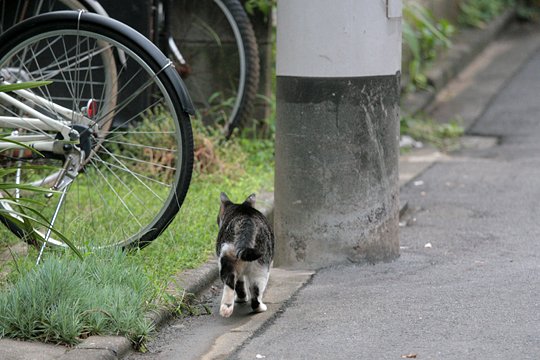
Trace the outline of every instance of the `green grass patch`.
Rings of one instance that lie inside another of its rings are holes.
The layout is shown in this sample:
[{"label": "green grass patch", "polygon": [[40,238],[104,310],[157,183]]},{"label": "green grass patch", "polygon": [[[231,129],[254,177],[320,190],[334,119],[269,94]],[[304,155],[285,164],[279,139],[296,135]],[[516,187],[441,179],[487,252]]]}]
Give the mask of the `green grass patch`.
[{"label": "green grass patch", "polygon": [[[217,231],[216,219],[219,208],[219,193],[224,190],[234,199],[243,199],[252,192],[273,191],[274,156],[272,140],[237,136],[225,143],[219,131],[204,127],[195,121],[195,149],[196,163],[192,181],[185,201],[175,219],[164,233],[149,246],[134,255],[156,283],[163,283],[169,280],[169,276],[185,269],[196,267],[208,259],[212,252]],[[19,240],[2,226],[0,230],[0,250],[5,249]],[[80,232],[86,235],[95,233],[95,230],[82,228]],[[3,266],[13,269],[12,265],[8,264]],[[121,228],[119,220],[116,225]]]},{"label": "green grass patch", "polygon": [[217,219],[220,204],[219,197],[222,190],[230,195],[231,199],[238,201],[253,193],[264,191],[273,191],[274,159],[274,146],[272,140],[237,136],[225,143],[217,131],[195,124],[195,153],[196,161],[194,175],[185,201],[175,219],[166,231],[150,245],[135,255],[145,267],[147,273],[158,283],[169,281],[172,275],[181,271],[199,266],[213,255],[218,228]]},{"label": "green grass patch", "polygon": [[403,41],[407,63],[403,65],[404,78],[408,80],[405,84],[404,90],[408,92],[413,92],[419,89],[425,89],[429,88],[428,80],[425,71],[438,56],[442,49],[449,48],[452,44],[450,39],[455,32],[455,28],[451,23],[444,19],[436,19],[431,12],[427,8],[420,4],[415,2],[405,2],[403,10]]},{"label": "green grass patch", "polygon": [[401,135],[408,135],[417,141],[426,142],[433,145],[439,149],[445,151],[449,151],[454,149],[459,146],[459,139],[464,133],[464,129],[458,120],[452,120],[447,123],[438,123],[434,120],[428,117],[422,116],[418,116],[414,117],[403,117],[400,122],[400,131]]},{"label": "green grass patch", "polygon": [[117,251],[86,255],[84,261],[74,257],[71,253],[61,257],[50,255],[38,266],[29,268],[27,262],[21,262],[25,267],[12,275],[12,281],[0,291],[0,335],[7,337],[72,345],[77,343],[83,338],[93,335],[124,335],[137,346],[143,343],[153,329],[153,325],[145,316],[152,307],[152,301],[156,295],[156,288],[144,273],[141,265],[136,263],[135,259]]}]

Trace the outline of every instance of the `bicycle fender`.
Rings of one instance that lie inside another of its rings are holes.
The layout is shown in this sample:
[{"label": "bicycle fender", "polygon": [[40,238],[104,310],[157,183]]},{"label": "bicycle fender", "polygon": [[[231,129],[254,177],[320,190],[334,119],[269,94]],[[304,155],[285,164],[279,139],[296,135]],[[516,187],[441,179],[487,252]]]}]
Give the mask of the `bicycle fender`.
[{"label": "bicycle fender", "polygon": [[176,90],[180,97],[182,108],[187,114],[191,115],[195,115],[195,108],[192,101],[186,86],[185,84],[179,75],[177,70],[173,67],[175,66],[171,64],[166,70],[170,73],[172,78],[176,80],[173,84]]}]

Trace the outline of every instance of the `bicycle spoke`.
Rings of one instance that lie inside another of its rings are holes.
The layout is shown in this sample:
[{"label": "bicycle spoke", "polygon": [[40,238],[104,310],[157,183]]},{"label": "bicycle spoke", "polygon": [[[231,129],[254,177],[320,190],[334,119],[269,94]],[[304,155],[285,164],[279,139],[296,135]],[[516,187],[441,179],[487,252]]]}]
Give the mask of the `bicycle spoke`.
[{"label": "bicycle spoke", "polygon": [[116,164],[109,163],[99,159],[104,163],[121,170],[132,176],[135,179],[141,184],[146,187],[148,191],[154,192],[141,180],[144,179],[153,182],[165,187],[170,187],[170,184],[153,179],[151,177],[136,173],[132,170],[126,167],[123,162],[117,159],[115,155],[109,152],[106,153],[115,159]]},{"label": "bicycle spoke", "polygon": [[132,212],[128,205],[126,204],[114,188],[110,183],[106,176],[104,176],[100,169],[96,167],[96,171],[100,174],[102,178],[110,189],[111,189],[123,206],[125,210],[127,210],[136,221],[142,226],[143,225],[138,222],[138,220]]}]

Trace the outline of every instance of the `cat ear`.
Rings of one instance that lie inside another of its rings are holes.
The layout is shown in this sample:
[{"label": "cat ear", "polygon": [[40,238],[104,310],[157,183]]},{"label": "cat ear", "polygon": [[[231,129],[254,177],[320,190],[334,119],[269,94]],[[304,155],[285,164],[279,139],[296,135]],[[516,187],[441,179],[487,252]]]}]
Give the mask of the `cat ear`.
[{"label": "cat ear", "polygon": [[220,197],[221,202],[218,216],[217,221],[219,228],[221,228],[225,211],[225,207],[229,204],[231,204],[231,202],[230,200],[224,192],[221,192]]},{"label": "cat ear", "polygon": [[222,193],[221,191],[220,198],[222,204],[228,203],[232,202],[231,201],[228,197],[223,191]]},{"label": "cat ear", "polygon": [[255,207],[256,198],[256,194],[254,193],[250,195],[249,195],[244,202],[244,204],[247,204],[251,206],[251,207]]}]

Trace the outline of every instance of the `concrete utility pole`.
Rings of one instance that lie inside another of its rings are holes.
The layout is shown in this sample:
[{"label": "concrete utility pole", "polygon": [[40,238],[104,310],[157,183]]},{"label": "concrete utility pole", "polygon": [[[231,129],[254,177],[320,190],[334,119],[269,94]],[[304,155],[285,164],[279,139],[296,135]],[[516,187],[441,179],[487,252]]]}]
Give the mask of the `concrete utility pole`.
[{"label": "concrete utility pole", "polygon": [[279,0],[277,11],[277,106],[275,198],[276,265],[303,268],[316,268],[349,261],[356,262],[390,260],[399,256],[398,224],[399,90],[401,59],[401,0]]}]

